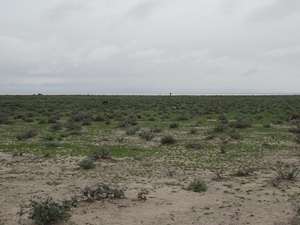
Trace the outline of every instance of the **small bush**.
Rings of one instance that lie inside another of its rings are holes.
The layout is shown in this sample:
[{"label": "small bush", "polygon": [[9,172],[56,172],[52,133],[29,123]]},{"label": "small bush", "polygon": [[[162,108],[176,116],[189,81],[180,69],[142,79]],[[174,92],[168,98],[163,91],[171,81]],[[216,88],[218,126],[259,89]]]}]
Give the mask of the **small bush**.
[{"label": "small bush", "polygon": [[206,132],[206,136],[205,139],[210,140],[214,139],[216,136],[213,131],[214,130],[209,130]]},{"label": "small bush", "polygon": [[82,125],[84,126],[88,126],[92,124],[92,118],[88,117],[86,117],[82,119]]},{"label": "small bush", "polygon": [[65,124],[64,126],[65,126],[68,131],[79,131],[83,128],[81,126],[76,123],[76,122],[72,120],[68,120]]},{"label": "small bush", "polygon": [[288,129],[290,131],[288,132],[294,133],[298,133],[299,135],[300,131],[300,124],[296,124],[298,125],[292,127]]},{"label": "small bush", "polygon": [[53,141],[54,139],[54,137],[53,136],[48,134],[49,135],[47,135],[41,138],[45,141]]},{"label": "small bush", "polygon": [[228,139],[225,135],[221,135],[220,137],[219,135],[219,138],[222,143],[223,145],[224,143],[224,145],[228,143]]},{"label": "small bush", "polygon": [[138,199],[145,200],[148,198],[145,196],[149,194],[149,191],[147,189],[143,188],[138,192],[137,197]]},{"label": "small bush", "polygon": [[227,150],[227,145],[225,144],[221,144],[220,147],[220,153],[225,154]]},{"label": "small bush", "polygon": [[147,131],[143,131],[139,133],[139,136],[143,139],[148,140],[152,140],[154,138],[154,134],[151,132]]},{"label": "small bush", "polygon": [[20,133],[16,136],[17,140],[22,140],[31,138],[37,136],[38,133],[36,129],[31,128],[24,131],[25,132]]},{"label": "small bush", "polygon": [[219,125],[215,125],[213,129],[214,132],[222,132],[226,131],[227,127],[225,124],[217,124]]},{"label": "small bush", "polygon": [[254,172],[254,168],[253,168],[248,165],[244,165],[246,164],[242,165],[241,165],[238,170],[236,174],[238,176],[247,176],[253,173]]},{"label": "small bush", "polygon": [[190,147],[190,149],[194,149],[198,150],[202,148],[202,146],[199,140],[189,140],[185,142],[185,147],[189,149]]},{"label": "small bush", "polygon": [[272,121],[273,124],[283,124],[284,123],[284,119],[285,119],[283,116],[279,115],[275,115]]},{"label": "small bush", "polygon": [[82,195],[78,197],[80,198],[84,201],[92,201],[99,200],[107,198],[124,198],[125,196],[124,191],[121,189],[114,188],[110,188],[109,185],[105,184],[98,184],[97,186],[93,187],[85,187],[85,188],[80,190],[81,194]]},{"label": "small bush", "polygon": [[296,143],[300,144],[300,134],[297,134],[294,139]]},{"label": "small bush", "polygon": [[87,169],[91,169],[95,167],[95,163],[94,162],[91,158],[87,157],[86,158],[81,161],[80,160],[79,166],[80,168]]},{"label": "small bush", "polygon": [[172,144],[176,143],[176,141],[171,135],[167,135],[161,138],[161,143],[165,145]]},{"label": "small bush", "polygon": [[59,121],[59,116],[55,115],[53,115],[49,117],[47,122],[49,123],[47,124],[52,124],[57,122],[58,119]]},{"label": "small bush", "polygon": [[60,122],[58,121],[50,127],[52,128],[50,129],[55,130],[62,130],[63,128],[63,124]]},{"label": "small bush", "polygon": [[223,123],[228,123],[228,120],[225,114],[222,114],[218,116],[218,120],[219,120]]},{"label": "small bush", "polygon": [[126,130],[126,135],[135,135],[136,133],[139,129],[139,127],[131,127]]},{"label": "small bush", "polygon": [[238,128],[247,128],[252,126],[252,122],[251,118],[245,115],[239,117],[235,120],[237,121],[234,121],[229,124],[231,127]]},{"label": "small bush", "polygon": [[276,165],[275,169],[278,174],[278,175],[281,179],[290,180],[294,180],[300,172],[298,167],[296,165],[292,164],[292,165],[285,163],[280,162]]},{"label": "small bush", "polygon": [[217,177],[217,179],[223,179],[224,175],[224,168],[220,168],[216,169],[211,169],[211,170]]},{"label": "small bush", "polygon": [[171,123],[169,127],[172,128],[178,128],[180,126],[176,123]]},{"label": "small bush", "polygon": [[72,202],[70,201],[65,201],[61,203],[60,202],[56,202],[50,197],[43,201],[42,202],[39,198],[35,199],[37,197],[34,197],[30,199],[30,203],[27,205],[21,205],[19,210],[17,214],[20,216],[22,216],[26,214],[29,214],[28,218],[33,220],[36,224],[40,225],[49,224],[53,224],[57,222],[65,221],[69,220],[71,216],[70,212],[72,204]]},{"label": "small bush", "polygon": [[157,126],[155,126],[151,128],[151,132],[158,133],[162,132],[162,128]]},{"label": "small bush", "polygon": [[194,180],[188,185],[187,190],[191,190],[195,192],[203,192],[207,190],[207,186],[205,182],[203,180],[199,179],[196,179]]},{"label": "small bush", "polygon": [[189,130],[189,134],[196,134],[197,133],[197,129],[195,127],[191,127]]},{"label": "small bush", "polygon": [[239,131],[239,130],[235,128],[231,128],[229,131],[229,136],[233,139],[237,140],[241,138],[242,136],[242,135]]},{"label": "small bush", "polygon": [[90,158],[93,160],[97,160],[101,158],[111,158],[111,154],[109,146],[105,145],[104,145],[100,147],[91,151],[89,155],[89,159]]},{"label": "small bush", "polygon": [[129,125],[128,124],[127,121],[119,121],[117,124],[117,126],[121,128],[121,127],[125,127]]},{"label": "small bush", "polygon": [[271,125],[269,124],[263,124],[263,127],[266,128],[271,128]]}]

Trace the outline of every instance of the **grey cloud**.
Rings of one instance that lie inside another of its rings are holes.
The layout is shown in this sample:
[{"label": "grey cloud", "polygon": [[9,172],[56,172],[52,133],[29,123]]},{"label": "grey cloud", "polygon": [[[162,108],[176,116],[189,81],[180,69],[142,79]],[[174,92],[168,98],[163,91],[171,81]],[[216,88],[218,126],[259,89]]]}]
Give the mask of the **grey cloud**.
[{"label": "grey cloud", "polygon": [[72,13],[80,12],[86,10],[87,10],[87,8],[86,6],[82,4],[70,3],[64,3],[57,5],[46,10],[45,14],[44,16],[52,21],[57,22],[61,21]]},{"label": "grey cloud", "polygon": [[300,57],[300,46],[295,46],[297,47],[283,48],[279,48],[266,52],[260,54],[257,56],[263,58],[272,57],[279,57],[292,56],[299,55]]},{"label": "grey cloud", "polygon": [[288,17],[294,14],[300,13],[300,1],[296,0],[276,0],[271,4],[259,7],[254,10],[248,15],[247,20],[249,22],[270,22],[280,20]]},{"label": "grey cloud", "polygon": [[[88,92],[101,93],[128,92],[153,93],[166,90],[174,92],[197,92],[210,90],[216,93],[236,91],[242,92],[246,90],[272,92],[294,92],[299,90],[299,75],[300,35],[297,18],[298,2],[289,0],[284,1],[274,0],[263,1],[257,0],[213,0],[207,1],[191,0],[187,1],[173,0],[62,0],[44,1],[22,0],[22,4],[16,7],[13,1],[0,1],[0,93],[32,90],[42,92],[43,88],[49,92],[73,93]],[[275,14],[287,19],[277,20],[272,18],[272,23],[253,23],[247,27],[243,22],[250,12],[252,21],[268,21]],[[261,75],[261,79],[252,79]],[[282,5],[282,12],[278,12]]]},{"label": "grey cloud", "polygon": [[245,71],[242,76],[250,76],[256,74],[260,72],[263,72],[263,70],[257,69],[251,69],[246,71]]},{"label": "grey cloud", "polygon": [[238,8],[241,3],[241,1],[239,0],[223,0],[221,5],[220,8],[220,13],[223,14],[231,14],[236,12]]},{"label": "grey cloud", "polygon": [[141,1],[134,5],[125,13],[125,17],[137,19],[139,20],[144,18],[148,16],[156,10],[162,3],[162,1],[158,0],[147,0],[145,1]]}]

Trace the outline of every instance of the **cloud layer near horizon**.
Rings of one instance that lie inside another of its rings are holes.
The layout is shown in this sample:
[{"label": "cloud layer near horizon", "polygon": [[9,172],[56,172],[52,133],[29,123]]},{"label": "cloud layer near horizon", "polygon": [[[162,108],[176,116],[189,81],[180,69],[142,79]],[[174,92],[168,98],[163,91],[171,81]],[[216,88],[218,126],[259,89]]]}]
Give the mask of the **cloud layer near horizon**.
[{"label": "cloud layer near horizon", "polygon": [[218,0],[204,1],[190,0],[186,1],[174,0],[100,0],[65,0],[41,1],[31,0],[17,1],[13,0],[0,2],[0,83],[1,93],[128,93],[132,94],[167,93],[264,93],[299,93],[300,76],[299,72],[300,46],[300,32],[297,26],[300,19],[300,2],[293,0],[268,0],[264,1],[252,0]]}]

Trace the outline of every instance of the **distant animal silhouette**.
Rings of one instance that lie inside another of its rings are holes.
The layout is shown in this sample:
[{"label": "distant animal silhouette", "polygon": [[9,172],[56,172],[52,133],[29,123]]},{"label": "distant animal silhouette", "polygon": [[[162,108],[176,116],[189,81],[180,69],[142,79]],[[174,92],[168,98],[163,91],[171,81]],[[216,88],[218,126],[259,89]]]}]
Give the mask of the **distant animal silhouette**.
[{"label": "distant animal silhouette", "polygon": [[300,120],[300,114],[296,114],[298,115],[293,115],[291,116],[291,120]]},{"label": "distant animal silhouette", "polygon": [[104,99],[102,102],[102,104],[108,104],[108,100]]},{"label": "distant animal silhouette", "polygon": [[135,117],[139,119],[141,118],[141,115],[139,114],[135,114],[137,113],[133,112],[132,111],[131,116]]},{"label": "distant animal silhouette", "polygon": [[261,108],[257,108],[256,111],[258,113],[265,111],[264,110],[264,108],[262,106]]},{"label": "distant animal silhouette", "polygon": [[212,108],[216,109],[220,107],[221,106],[220,103],[216,103],[212,105]]}]

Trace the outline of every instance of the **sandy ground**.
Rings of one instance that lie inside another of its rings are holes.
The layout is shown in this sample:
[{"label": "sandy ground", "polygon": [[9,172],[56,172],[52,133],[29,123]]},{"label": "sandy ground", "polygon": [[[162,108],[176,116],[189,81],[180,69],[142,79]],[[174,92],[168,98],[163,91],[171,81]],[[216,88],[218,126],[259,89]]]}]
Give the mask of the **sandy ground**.
[{"label": "sandy ground", "polygon": [[[10,154],[0,153],[0,200],[1,204],[0,215],[4,223],[13,225],[20,224],[29,225],[34,223],[25,217],[21,218],[16,214],[21,204],[26,204],[32,196],[39,196],[44,198],[50,196],[57,200],[71,197],[78,193],[75,189],[96,185],[103,182],[125,190],[125,199],[106,199],[99,201],[89,202],[81,201],[76,208],[72,208],[72,216],[69,221],[59,224],[81,225],[132,224],[205,224],[227,225],[250,224],[287,224],[294,214],[292,203],[293,196],[299,199],[300,187],[299,178],[293,181],[283,181],[275,188],[271,182],[276,173],[271,170],[256,171],[253,175],[245,177],[230,176],[225,174],[224,179],[216,179],[215,174],[210,171],[192,171],[188,173],[178,170],[171,178],[163,165],[157,166],[156,171],[144,169],[140,175],[141,167],[141,161],[129,162],[123,159],[116,162],[102,161],[94,170],[84,170],[78,169],[79,158],[47,159],[26,155],[14,157]],[[202,194],[182,189],[195,177],[203,179],[208,184],[208,190]],[[150,191],[146,201],[137,200],[137,193],[142,187]],[[293,157],[285,159],[299,164],[299,158]]]}]

